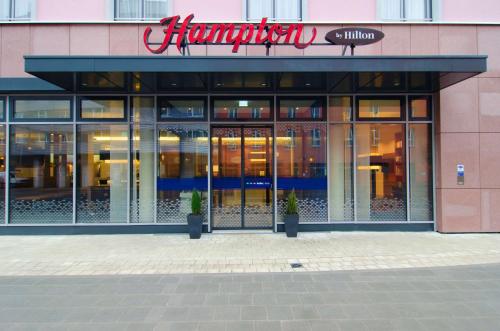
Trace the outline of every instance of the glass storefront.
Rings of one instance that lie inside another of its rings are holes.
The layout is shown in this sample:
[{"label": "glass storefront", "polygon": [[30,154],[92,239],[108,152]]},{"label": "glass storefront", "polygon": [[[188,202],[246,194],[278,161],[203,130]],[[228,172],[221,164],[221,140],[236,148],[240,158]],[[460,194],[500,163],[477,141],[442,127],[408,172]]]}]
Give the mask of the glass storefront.
[{"label": "glass storefront", "polygon": [[[434,217],[432,95],[302,95],[295,93],[291,95],[240,96],[218,95],[70,96],[30,96],[0,97],[0,220],[8,214],[8,224],[125,224],[129,223],[183,225],[191,208],[191,193],[195,189],[201,192],[203,199],[203,214],[207,225],[216,229],[243,228],[275,228],[282,220],[288,194],[295,190],[301,223],[433,223]],[[230,88],[231,78],[221,76],[219,89]],[[103,83],[89,76],[86,83],[90,86]]]}]

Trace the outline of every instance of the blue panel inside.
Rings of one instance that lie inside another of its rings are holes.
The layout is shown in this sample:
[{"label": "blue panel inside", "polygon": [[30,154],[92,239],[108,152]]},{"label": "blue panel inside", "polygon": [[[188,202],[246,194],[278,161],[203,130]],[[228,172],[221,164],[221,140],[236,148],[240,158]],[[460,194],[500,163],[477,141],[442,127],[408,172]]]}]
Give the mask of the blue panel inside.
[{"label": "blue panel inside", "polygon": [[189,190],[189,191],[194,189],[202,191],[206,191],[208,188],[208,181],[207,177],[200,177],[196,178],[157,178],[157,187],[158,191],[163,191],[172,190],[174,191]]},{"label": "blue panel inside", "polygon": [[327,190],[327,177],[311,178],[290,178],[278,177],[277,182],[277,189],[282,190],[290,190],[294,189],[299,190]]}]

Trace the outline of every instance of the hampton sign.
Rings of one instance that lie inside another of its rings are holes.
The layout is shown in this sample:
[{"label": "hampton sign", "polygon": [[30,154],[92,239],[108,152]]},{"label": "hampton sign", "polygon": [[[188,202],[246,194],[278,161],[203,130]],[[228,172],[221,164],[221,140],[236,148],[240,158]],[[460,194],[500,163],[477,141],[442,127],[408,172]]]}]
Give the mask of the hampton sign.
[{"label": "hampton sign", "polygon": [[[305,38],[304,23],[293,23],[284,25],[279,23],[268,23],[267,18],[263,18],[259,24],[242,23],[244,24],[224,23],[207,24],[203,23],[192,23],[195,14],[191,14],[181,21],[180,15],[164,18],[160,21],[160,25],[163,29],[163,39],[159,42],[152,42],[150,38],[153,31],[152,27],[146,27],[143,37],[145,48],[153,54],[160,54],[166,51],[169,45],[174,44],[180,52],[189,44],[197,44],[232,45],[232,52],[237,53],[241,45],[265,45],[268,49],[273,45],[293,45],[299,49],[304,49],[312,45],[317,35],[317,27],[312,27],[309,39],[302,42]],[[366,45],[380,41],[384,36],[383,32],[373,29],[352,27],[334,30],[327,33],[325,38],[330,44],[349,46],[353,49],[358,45]],[[314,45],[325,45],[324,43]]]},{"label": "hampton sign", "polygon": [[155,54],[163,53],[167,49],[170,44],[174,43],[179,51],[186,42],[190,44],[229,44],[233,45],[232,52],[237,53],[240,46],[250,44],[263,45],[292,44],[298,49],[302,49],[306,48],[312,44],[316,37],[317,31],[315,27],[312,28],[310,39],[304,43],[301,42],[304,32],[304,24],[298,23],[284,25],[277,23],[267,24],[267,18],[263,18],[259,24],[248,24],[246,23],[238,25],[231,23],[219,23],[215,24],[195,23],[191,23],[194,17],[193,13],[180,22],[180,15],[165,18],[160,21],[160,25],[165,27],[163,30],[164,35],[163,40],[157,47],[150,41],[150,36],[152,32],[152,27],[147,27],[143,35],[145,47],[151,52]]}]

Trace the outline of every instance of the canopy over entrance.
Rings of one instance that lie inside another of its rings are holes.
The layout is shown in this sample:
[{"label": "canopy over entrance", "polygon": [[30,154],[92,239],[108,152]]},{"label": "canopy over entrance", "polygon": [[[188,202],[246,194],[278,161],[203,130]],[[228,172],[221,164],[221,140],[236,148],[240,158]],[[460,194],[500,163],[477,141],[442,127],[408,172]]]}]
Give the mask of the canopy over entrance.
[{"label": "canopy over entrance", "polygon": [[226,56],[215,57],[179,56],[25,56],[25,71],[31,74],[68,91],[82,90],[89,91],[114,91],[152,93],[164,91],[173,91],[181,93],[212,91],[241,91],[261,93],[267,91],[304,91],[334,93],[351,93],[375,91],[380,92],[434,92],[486,71],[487,56],[461,56],[365,56],[297,57],[248,57]]}]

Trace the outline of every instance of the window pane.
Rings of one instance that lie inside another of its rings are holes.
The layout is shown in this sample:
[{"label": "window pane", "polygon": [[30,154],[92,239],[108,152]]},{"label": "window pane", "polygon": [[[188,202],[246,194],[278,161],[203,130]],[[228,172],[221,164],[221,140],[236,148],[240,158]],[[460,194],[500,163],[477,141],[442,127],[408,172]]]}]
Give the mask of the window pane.
[{"label": "window pane", "polygon": [[5,194],[6,172],[6,125],[0,125],[0,223],[4,223],[5,209]]},{"label": "window pane", "polygon": [[4,121],[5,119],[5,103],[4,99],[0,99],[0,121]]},{"label": "window pane", "polygon": [[71,125],[11,125],[10,160],[10,223],[71,223],[73,212],[72,190],[73,176],[73,130]]},{"label": "window pane", "polygon": [[380,11],[381,19],[386,20],[401,20],[401,0],[378,0],[380,3]]},{"label": "window pane", "polygon": [[81,119],[125,119],[125,99],[104,99],[94,98],[92,99],[81,99]]},{"label": "window pane", "polygon": [[279,119],[301,119],[322,120],[324,116],[324,108],[322,99],[310,98],[312,99],[279,99]]},{"label": "window pane", "polygon": [[132,102],[133,106],[133,124],[132,129],[133,135],[132,168],[131,209],[131,216],[130,221],[133,223],[154,223],[155,189],[155,181],[154,172],[155,166],[154,161],[155,157],[154,142],[154,97],[134,97]]},{"label": "window pane", "polygon": [[78,151],[77,160],[78,164],[77,197],[77,222],[84,223],[127,223],[127,200],[128,180],[127,176],[128,160],[128,147],[129,141],[127,125],[79,125],[77,129],[77,143]]},{"label": "window pane", "polygon": [[330,97],[329,104],[329,111],[330,121],[343,122],[348,122],[352,120],[352,101],[351,97]]},{"label": "window pane", "polygon": [[160,116],[160,120],[179,119],[194,119],[203,120],[205,117],[205,99],[173,99],[165,97],[163,98],[159,97],[158,101]]},{"label": "window pane", "polygon": [[141,17],[141,0],[117,0],[118,7],[117,14],[117,18],[124,19],[136,19]]},{"label": "window pane", "polygon": [[168,16],[167,9],[167,0],[144,0],[145,2],[145,14],[144,16],[146,19],[163,18]]},{"label": "window pane", "polygon": [[405,0],[406,19],[410,20],[424,20],[428,18],[429,18],[427,14],[427,6],[428,0]]},{"label": "window pane", "polygon": [[356,129],[356,147],[357,167],[356,171],[357,189],[357,213],[358,221],[406,221],[406,198],[404,124],[357,124]]},{"label": "window pane", "polygon": [[68,99],[64,100],[50,99],[45,100],[37,99],[14,99],[14,111],[13,116],[15,120],[42,119],[71,119],[71,101]]},{"label": "window pane", "polygon": [[420,97],[410,97],[409,100],[410,106],[409,104],[410,110],[410,118],[413,120],[431,120],[431,110],[432,104],[430,96],[422,96]]},{"label": "window pane", "polygon": [[275,0],[276,4],[276,19],[297,20],[301,19],[301,0]]},{"label": "window pane", "polygon": [[357,87],[358,91],[365,92],[398,92],[405,91],[406,87],[405,78],[405,74],[401,73],[375,72],[366,72],[364,73],[359,73],[357,76]]},{"label": "window pane", "polygon": [[271,101],[269,100],[242,99],[238,100],[230,99],[219,99],[214,101],[213,112],[213,118],[217,120],[268,120],[272,119],[271,114]]},{"label": "window pane", "polygon": [[15,7],[14,8],[14,17],[12,18],[19,19],[27,19],[31,18],[31,9],[32,3],[31,5],[31,0],[14,0],[13,2]]},{"label": "window pane", "polygon": [[410,216],[412,221],[433,221],[433,195],[432,172],[432,128],[430,124],[410,124],[409,131],[409,157],[410,191]]},{"label": "window pane", "polygon": [[202,211],[205,221],[207,220],[208,158],[208,127],[204,124],[191,125],[160,125],[158,130],[158,147],[159,151],[157,188],[158,192],[157,219],[158,223],[186,223],[188,215],[191,211],[191,200],[192,190],[196,189],[202,193]]},{"label": "window pane", "polygon": [[86,90],[123,90],[125,87],[125,74],[121,72],[114,72],[112,73],[82,73],[80,77],[80,88]]},{"label": "window pane", "polygon": [[353,215],[354,206],[353,197],[353,135],[352,126],[348,124],[335,124],[330,126],[330,171],[329,176],[331,192],[330,193],[330,214],[333,221],[353,221]]},{"label": "window pane", "polygon": [[288,193],[295,189],[298,200],[298,206],[301,223],[312,222],[328,222],[327,197],[326,154],[326,125],[313,123],[306,124],[292,123],[282,123],[276,125],[277,170],[278,176],[277,180],[278,212],[281,221],[285,210]]},{"label": "window pane", "polygon": [[273,18],[273,0],[247,0],[247,9],[248,11],[247,16],[249,20],[259,20],[264,17]]},{"label": "window pane", "polygon": [[403,108],[403,100],[400,98],[389,99],[389,98],[384,99],[382,98],[358,98],[358,118],[362,120],[379,119],[394,119],[398,120],[402,118]]},{"label": "window pane", "polygon": [[9,19],[10,13],[10,0],[0,0],[0,19]]}]

